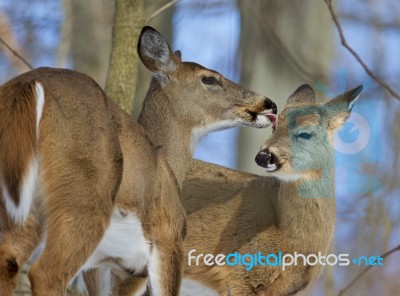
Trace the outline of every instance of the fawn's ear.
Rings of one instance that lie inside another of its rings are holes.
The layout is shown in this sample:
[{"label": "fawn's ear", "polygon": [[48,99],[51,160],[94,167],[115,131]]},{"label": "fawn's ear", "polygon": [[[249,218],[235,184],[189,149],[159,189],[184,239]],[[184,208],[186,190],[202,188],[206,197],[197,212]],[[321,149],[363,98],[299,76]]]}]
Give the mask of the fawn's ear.
[{"label": "fawn's ear", "polygon": [[182,62],[182,54],[180,50],[176,50],[174,53],[176,58],[180,61],[178,62]]},{"label": "fawn's ear", "polygon": [[307,84],[304,84],[299,87],[296,90],[288,99],[287,101],[287,105],[291,104],[304,103],[315,103],[315,94],[311,86]]},{"label": "fawn's ear", "polygon": [[139,57],[143,63],[150,71],[161,74],[164,73],[169,73],[175,70],[177,65],[180,61],[179,55],[175,55],[171,49],[168,43],[158,31],[151,27],[145,26],[142,30],[140,35],[138,44],[137,48]]},{"label": "fawn's ear", "polygon": [[344,93],[336,97],[325,104],[325,108],[331,120],[329,125],[332,129],[336,130],[343,126],[346,121],[350,115],[355,102],[359,97],[364,86],[360,85],[359,86]]}]

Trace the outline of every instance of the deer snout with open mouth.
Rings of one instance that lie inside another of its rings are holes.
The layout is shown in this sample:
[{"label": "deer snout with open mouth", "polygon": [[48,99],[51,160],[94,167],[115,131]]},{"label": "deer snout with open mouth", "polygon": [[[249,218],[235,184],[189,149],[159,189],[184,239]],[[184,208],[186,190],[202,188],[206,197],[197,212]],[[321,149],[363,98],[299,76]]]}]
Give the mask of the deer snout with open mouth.
[{"label": "deer snout with open mouth", "polygon": [[264,104],[265,108],[266,109],[262,111],[257,114],[256,121],[261,121],[267,119],[269,122],[268,126],[271,125],[274,129],[276,126],[278,121],[277,112],[278,111],[277,108],[276,104],[271,100],[269,98],[265,98]]},{"label": "deer snout with open mouth", "polygon": [[235,109],[234,113],[239,117],[243,119],[245,125],[258,128],[264,128],[270,126],[275,127],[277,123],[278,118],[276,114],[278,110],[276,104],[270,99],[266,97],[262,97],[257,103],[251,106],[237,105],[234,107]]}]

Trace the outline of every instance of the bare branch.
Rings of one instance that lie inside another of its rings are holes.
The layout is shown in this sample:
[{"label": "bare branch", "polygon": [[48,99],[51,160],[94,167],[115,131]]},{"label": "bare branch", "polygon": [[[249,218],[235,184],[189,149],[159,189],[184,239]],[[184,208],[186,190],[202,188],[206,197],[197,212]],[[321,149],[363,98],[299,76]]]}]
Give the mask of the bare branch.
[{"label": "bare branch", "polygon": [[156,11],[152,14],[146,19],[146,23],[147,23],[152,19],[161,13],[165,10],[172,6],[180,0],[173,0],[169,2]]},{"label": "bare branch", "polygon": [[368,75],[387,91],[394,97],[399,100],[400,100],[400,95],[390,86],[384,81],[379,78],[365,63],[352,47],[348,44],[343,32],[343,30],[337,16],[334,11],[333,8],[332,4],[332,0],[324,0],[326,3],[330,12],[332,18],[337,28],[341,41],[342,45],[348,50],[359,63],[363,68]]},{"label": "bare branch", "polygon": [[[366,268],[360,273],[344,288],[340,291],[338,295],[341,296],[345,294],[359,279],[371,269],[375,266],[372,265],[370,265]],[[392,249],[380,256],[380,257],[384,259],[392,254],[397,251],[400,251],[400,245],[398,245],[398,246]]]},{"label": "bare branch", "polygon": [[28,68],[32,70],[34,69],[31,64],[24,59],[20,54],[13,49],[1,38],[0,37],[0,42],[11,52],[25,64]]},{"label": "bare branch", "polygon": [[399,29],[400,27],[400,20],[397,19],[391,20],[382,19],[374,17],[366,17],[357,13],[351,12],[340,13],[340,18],[360,23],[367,25],[371,25],[379,28],[392,29]]}]

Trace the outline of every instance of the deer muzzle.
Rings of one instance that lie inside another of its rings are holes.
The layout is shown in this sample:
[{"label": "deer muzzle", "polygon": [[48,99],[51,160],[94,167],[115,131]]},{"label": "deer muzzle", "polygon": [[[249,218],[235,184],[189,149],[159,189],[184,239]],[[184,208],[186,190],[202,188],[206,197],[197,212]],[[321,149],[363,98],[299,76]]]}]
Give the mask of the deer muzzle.
[{"label": "deer muzzle", "polygon": [[277,165],[275,164],[276,156],[270,153],[268,149],[263,149],[257,154],[255,158],[255,162],[261,167],[262,167],[268,171],[271,172],[276,170],[277,169]]}]

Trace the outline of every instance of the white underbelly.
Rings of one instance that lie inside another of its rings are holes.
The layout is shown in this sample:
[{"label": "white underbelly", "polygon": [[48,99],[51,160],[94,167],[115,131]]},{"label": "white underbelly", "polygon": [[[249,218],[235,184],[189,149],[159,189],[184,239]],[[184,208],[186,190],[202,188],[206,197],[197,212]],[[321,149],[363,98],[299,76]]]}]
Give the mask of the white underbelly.
[{"label": "white underbelly", "polygon": [[181,287],[179,296],[218,296],[218,292],[207,286],[197,281],[191,279],[185,278],[184,277]]},{"label": "white underbelly", "polygon": [[141,222],[134,213],[122,214],[120,210],[118,208],[114,209],[110,223],[101,241],[95,251],[84,265],[83,270],[95,267],[99,267],[111,264],[109,258],[113,258],[116,263],[124,269],[138,273],[142,272],[147,267],[150,257],[150,244],[145,239]]}]

